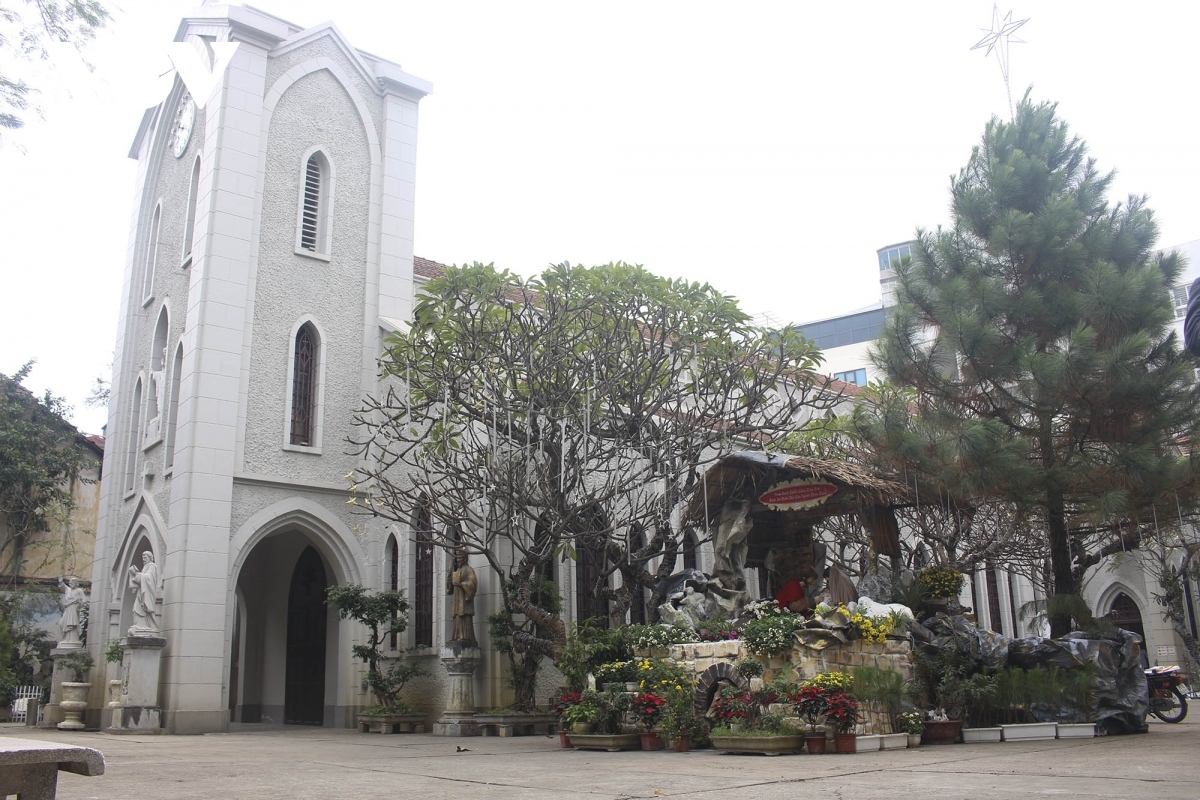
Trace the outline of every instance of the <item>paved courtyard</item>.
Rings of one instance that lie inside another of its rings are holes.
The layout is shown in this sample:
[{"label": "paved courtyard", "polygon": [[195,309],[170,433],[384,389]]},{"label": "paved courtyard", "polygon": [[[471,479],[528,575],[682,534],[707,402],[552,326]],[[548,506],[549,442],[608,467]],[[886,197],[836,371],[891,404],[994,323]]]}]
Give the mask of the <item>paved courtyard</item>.
[{"label": "paved courtyard", "polygon": [[268,728],[191,737],[117,736],[36,731],[19,726],[0,726],[0,736],[26,736],[99,748],[107,759],[107,773],[98,779],[61,774],[58,797],[64,800],[87,798],[289,798],[545,798],[840,798],[1023,798],[1043,796],[1098,798],[1200,798],[1200,721],[1175,725],[1151,722],[1150,734],[1081,741],[946,746],[845,756],[729,756],[707,751],[689,753],[587,752],[560,749],[557,740],[543,737],[446,739],[425,735],[381,736],[329,729]]}]

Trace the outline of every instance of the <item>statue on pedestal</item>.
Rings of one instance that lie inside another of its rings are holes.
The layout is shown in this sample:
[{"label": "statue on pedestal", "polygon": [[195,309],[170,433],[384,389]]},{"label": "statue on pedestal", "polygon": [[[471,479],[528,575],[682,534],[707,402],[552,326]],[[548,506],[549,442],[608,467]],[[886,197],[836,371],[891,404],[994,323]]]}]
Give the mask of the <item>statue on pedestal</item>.
[{"label": "statue on pedestal", "polygon": [[79,587],[78,578],[72,576],[66,582],[60,577],[58,582],[63,591],[63,595],[60,601],[62,612],[59,623],[61,638],[58,647],[76,647],[81,646],[81,631],[82,613],[87,601],[87,596],[84,590]]},{"label": "statue on pedestal", "polygon": [[478,586],[478,580],[475,572],[468,562],[468,557],[464,548],[456,548],[453,552],[453,565],[446,578],[446,593],[453,596],[451,610],[453,621],[451,641],[475,644],[476,640],[473,624],[474,608],[474,599]]},{"label": "statue on pedestal", "polygon": [[130,637],[158,635],[160,631],[156,605],[159,589],[159,570],[150,551],[142,553],[143,567],[140,573],[135,566],[131,565],[128,570],[130,590],[135,592],[133,606],[134,625],[128,631]]}]

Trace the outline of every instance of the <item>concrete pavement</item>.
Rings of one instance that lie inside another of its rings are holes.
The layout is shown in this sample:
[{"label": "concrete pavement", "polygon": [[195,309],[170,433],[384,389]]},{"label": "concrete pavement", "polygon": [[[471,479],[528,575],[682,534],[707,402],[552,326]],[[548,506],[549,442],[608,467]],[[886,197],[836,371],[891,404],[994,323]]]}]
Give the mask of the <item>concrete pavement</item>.
[{"label": "concrete pavement", "polygon": [[1149,734],[1088,740],[943,746],[852,755],[762,757],[722,755],[712,750],[680,754],[672,752],[589,752],[560,749],[557,739],[539,737],[450,739],[423,735],[380,736],[344,730],[246,726],[237,732],[199,736],[117,736],[36,730],[18,726],[0,726],[0,735],[24,736],[98,748],[107,757],[106,775],[92,778],[61,774],[59,799],[247,798],[389,798],[587,798],[598,800],[625,798],[840,798],[844,800],[901,800],[905,798],[1023,798],[1042,796],[1094,798],[1200,798],[1200,773],[1195,760],[1200,747],[1200,721],[1173,725],[1151,721]]}]

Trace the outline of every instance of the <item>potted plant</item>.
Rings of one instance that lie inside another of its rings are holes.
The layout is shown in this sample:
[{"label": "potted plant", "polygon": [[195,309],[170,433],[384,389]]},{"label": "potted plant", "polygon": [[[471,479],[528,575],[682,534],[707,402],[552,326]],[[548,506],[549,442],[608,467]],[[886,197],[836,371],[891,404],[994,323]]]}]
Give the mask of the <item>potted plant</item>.
[{"label": "potted plant", "polygon": [[828,693],[823,687],[812,685],[803,685],[790,696],[795,711],[805,722],[806,730],[805,735],[806,745],[810,754],[824,754],[826,745],[825,731],[820,726],[828,705]]},{"label": "potted plant", "polygon": [[81,730],[86,728],[81,716],[87,707],[87,699],[91,684],[85,681],[94,664],[94,659],[86,649],[78,648],[57,659],[56,667],[65,670],[64,677],[68,674],[73,680],[62,682],[62,699],[59,704],[65,715],[64,720],[58,723],[57,728],[65,730]]},{"label": "potted plant", "polygon": [[1027,670],[1011,669],[1012,679],[1011,699],[1013,705],[1019,707],[1022,719],[1026,721],[1001,726],[1003,731],[1002,737],[1003,741],[1033,741],[1054,739],[1057,734],[1056,724],[1052,722],[1038,722],[1033,712],[1034,707],[1044,707],[1056,705],[1060,689],[1058,675],[1042,667],[1035,667]]},{"label": "potted plant", "polygon": [[593,732],[588,734],[576,734],[572,728],[571,742],[576,749],[601,749],[611,751],[631,749],[639,744],[639,737],[636,732],[627,733],[622,730],[622,725],[626,712],[630,709],[631,695],[620,691],[598,692],[594,690],[588,690],[583,693],[583,699],[580,706],[594,706],[599,712],[595,715]]},{"label": "potted plant", "polygon": [[401,591],[371,592],[361,585],[350,584],[327,588],[327,601],[337,608],[342,619],[354,619],[368,628],[367,644],[352,646],[352,653],[368,664],[367,684],[378,701],[358,715],[358,724],[363,732],[397,732],[401,730],[419,732],[424,727],[424,718],[399,698],[403,688],[413,678],[427,674],[423,668],[410,662],[398,661],[385,670],[380,667],[385,658],[381,645],[390,634],[403,632],[407,624],[408,604]]},{"label": "potted plant", "polygon": [[[108,641],[105,651],[105,661],[110,664],[120,665],[123,660],[123,652],[119,640],[113,639]],[[122,678],[110,679],[108,683],[109,693],[108,708],[115,708],[120,704],[123,685]]]},{"label": "potted plant", "polygon": [[950,599],[957,597],[961,591],[964,581],[963,573],[949,565],[935,565],[922,570],[916,577],[916,582],[920,587],[925,597],[924,606],[927,612],[931,615],[939,611],[946,611]]},{"label": "potted plant", "polygon": [[1091,738],[1095,736],[1094,710],[1096,703],[1096,679],[1097,669],[1094,663],[1089,662],[1082,668],[1069,670],[1065,675],[1064,697],[1069,715],[1066,721],[1058,723],[1057,734],[1059,739],[1074,738]]},{"label": "potted plant", "polygon": [[966,677],[974,668],[974,662],[955,646],[946,646],[929,653],[917,649],[913,650],[915,679],[910,689],[914,703],[930,710],[926,715],[922,744],[951,744],[957,741],[961,733],[963,707],[965,698],[963,684]]},{"label": "potted plant", "polygon": [[767,712],[770,706],[795,692],[797,687],[781,682],[776,682],[760,690],[751,692],[732,687],[723,689],[711,710],[716,718],[726,724],[713,729],[711,736],[714,747],[730,753],[759,753],[770,755],[800,753],[804,744],[803,732],[790,725],[781,715]]},{"label": "potted plant", "polygon": [[962,686],[963,695],[966,708],[967,725],[962,728],[963,743],[984,743],[1001,741],[1002,730],[997,723],[994,701],[996,697],[998,681],[996,676],[978,673],[963,681]]},{"label": "potted plant", "polygon": [[907,711],[897,714],[897,722],[898,730],[907,736],[907,747],[912,748],[919,747],[925,727],[924,715],[918,711]]},{"label": "potted plant", "polygon": [[635,696],[631,702],[630,709],[632,715],[641,729],[640,735],[642,750],[651,751],[661,749],[661,741],[657,733],[653,732],[655,727],[661,719],[666,701],[654,693],[645,692]]},{"label": "potted plant", "polygon": [[562,715],[562,721],[564,725],[568,726],[572,734],[591,734],[595,725],[602,718],[602,711],[599,706],[587,701],[580,701],[566,709]]},{"label": "potted plant", "polygon": [[840,753],[853,753],[857,751],[855,728],[861,720],[860,708],[858,702],[847,692],[835,691],[828,694],[825,716],[826,722],[833,726],[836,751]]},{"label": "potted plant", "polygon": [[565,716],[567,710],[579,704],[582,699],[582,692],[565,691],[561,694],[556,702],[553,710],[555,715],[559,717],[559,735],[561,747],[570,748],[571,744],[567,732],[570,725]]}]

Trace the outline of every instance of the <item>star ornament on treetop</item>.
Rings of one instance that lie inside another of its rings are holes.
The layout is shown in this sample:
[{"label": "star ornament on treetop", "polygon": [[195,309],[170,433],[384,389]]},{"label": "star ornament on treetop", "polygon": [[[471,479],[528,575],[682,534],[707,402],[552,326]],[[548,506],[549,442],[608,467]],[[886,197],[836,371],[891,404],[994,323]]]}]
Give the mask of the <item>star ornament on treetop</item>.
[{"label": "star ornament on treetop", "polygon": [[992,26],[981,40],[971,48],[972,50],[986,47],[985,56],[990,54],[996,46],[1000,45],[1002,60],[1006,61],[1006,45],[1012,41],[1023,44],[1023,40],[1014,38],[1013,33],[1027,22],[1030,18],[1012,21],[1012,11],[1009,11],[1001,21],[998,7],[994,5]]}]

